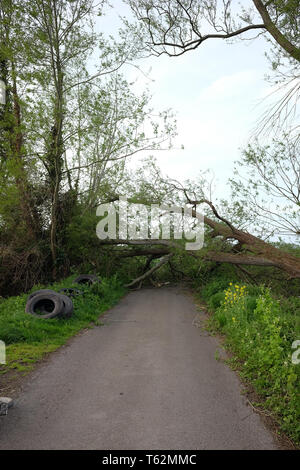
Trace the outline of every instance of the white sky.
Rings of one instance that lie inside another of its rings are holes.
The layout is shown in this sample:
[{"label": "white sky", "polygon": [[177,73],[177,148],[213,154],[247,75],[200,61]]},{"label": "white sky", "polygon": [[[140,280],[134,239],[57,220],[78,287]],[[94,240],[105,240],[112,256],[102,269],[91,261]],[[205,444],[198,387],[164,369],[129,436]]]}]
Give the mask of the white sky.
[{"label": "white sky", "polygon": [[[172,108],[177,115],[178,135],[173,150],[154,153],[163,172],[176,179],[193,178],[201,171],[210,168],[215,176],[217,196],[222,197],[226,190],[226,181],[232,174],[234,163],[240,156],[240,149],[246,146],[252,134],[253,129],[263,110],[261,99],[270,91],[270,86],[263,78],[269,71],[269,63],[264,55],[268,47],[266,40],[260,37],[252,41],[246,41],[229,44],[219,40],[207,41],[195,51],[189,52],[180,57],[171,58],[166,56],[149,58],[137,64],[145,71],[152,69],[150,75],[153,81],[148,80],[133,68],[127,69],[126,74],[130,81],[136,78],[135,89],[139,94],[146,86],[153,96],[152,105],[157,110]],[[99,29],[105,33],[116,34],[121,23],[118,19],[118,14],[129,17],[131,11],[119,0],[113,0],[114,10],[107,10],[107,14],[97,22]],[[184,145],[184,151],[179,148]]]}]

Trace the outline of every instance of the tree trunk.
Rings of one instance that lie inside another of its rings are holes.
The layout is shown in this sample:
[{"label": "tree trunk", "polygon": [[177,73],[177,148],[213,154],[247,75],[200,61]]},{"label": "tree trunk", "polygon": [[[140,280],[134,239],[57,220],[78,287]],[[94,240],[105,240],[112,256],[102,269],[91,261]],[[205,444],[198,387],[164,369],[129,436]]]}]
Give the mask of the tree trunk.
[{"label": "tree trunk", "polygon": [[[39,227],[38,219],[28,188],[28,183],[24,160],[23,137],[21,126],[21,112],[17,90],[16,80],[13,72],[13,81],[12,92],[13,104],[14,126],[12,130],[11,137],[12,154],[16,165],[16,175],[15,179],[19,194],[20,206],[23,217],[30,236],[33,240],[36,240]],[[12,62],[12,70],[14,73],[14,66]]]},{"label": "tree trunk", "polygon": [[[224,240],[233,239],[237,240],[241,245],[242,249],[240,253],[211,251],[206,252],[198,251],[186,251],[185,253],[189,256],[209,261],[229,263],[236,265],[252,265],[266,267],[276,267],[286,273],[289,278],[300,278],[300,259],[273,246],[248,233],[227,226],[211,219],[205,216],[203,222],[214,230],[210,233],[214,236],[221,236]],[[113,240],[107,239],[100,242],[104,245],[124,245],[143,246],[143,250],[131,250],[133,251],[124,250],[124,256],[137,256],[157,253],[166,254],[175,248],[182,251],[183,247],[174,241],[157,239],[131,240],[121,239]],[[159,245],[168,247],[160,251],[153,248],[144,248],[147,246],[151,247],[151,245]],[[119,252],[122,253],[122,248]],[[195,210],[193,214],[195,217]]]},{"label": "tree trunk", "polygon": [[57,237],[58,229],[59,207],[59,197],[60,185],[62,178],[63,154],[63,139],[62,135],[63,117],[63,73],[61,67],[59,56],[55,65],[56,69],[56,92],[54,112],[54,124],[52,128],[50,143],[50,150],[48,156],[50,172],[49,170],[51,193],[52,198],[51,215],[50,242],[50,247],[51,251],[53,268],[52,270],[53,278],[56,279],[57,275],[57,255],[58,241]]},{"label": "tree trunk", "polygon": [[267,30],[279,45],[292,57],[296,60],[300,62],[300,48],[291,43],[279,30],[271,19],[267,10],[267,9],[261,0],[252,0],[261,17]]},{"label": "tree trunk", "polygon": [[[210,253],[206,254],[207,258],[214,261],[229,262],[233,264],[243,264],[265,266],[274,266],[286,272],[290,278],[300,278],[300,258],[299,258],[279,249],[248,233],[237,229],[231,226],[213,220],[205,216],[204,219],[204,223],[213,229],[212,235],[216,236],[220,236],[225,240],[232,239],[237,240],[242,247],[244,252],[240,254],[220,253]],[[196,211],[193,209],[193,216],[196,217]],[[250,255],[246,253],[250,251]]]}]

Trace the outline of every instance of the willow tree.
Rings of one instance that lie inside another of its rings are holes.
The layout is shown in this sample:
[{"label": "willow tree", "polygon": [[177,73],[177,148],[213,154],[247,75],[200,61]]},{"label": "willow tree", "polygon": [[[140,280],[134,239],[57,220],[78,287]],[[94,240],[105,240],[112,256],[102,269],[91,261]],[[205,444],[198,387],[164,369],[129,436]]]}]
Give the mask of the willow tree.
[{"label": "willow tree", "polygon": [[147,0],[126,0],[140,23],[140,35],[144,37],[144,44],[154,55],[167,54],[174,57],[196,49],[208,40],[217,39],[224,40],[242,36],[248,32],[268,34],[290,57],[300,62],[299,36],[299,2],[295,0],[284,1],[280,0],[267,1],[257,0],[250,0],[237,5],[231,0]]},{"label": "willow tree", "polygon": [[[286,124],[290,124],[289,119],[294,115],[296,103],[299,95],[300,29],[300,9],[298,0],[249,0],[242,2],[227,0],[125,0],[130,6],[135,17],[139,21],[137,25],[129,25],[139,44],[142,40],[143,47],[142,54],[148,53],[157,56],[163,54],[176,57],[205,46],[208,41],[226,41],[230,44],[234,40],[254,39],[262,34],[272,45],[266,53],[270,60],[272,71],[269,78],[276,90],[276,102],[269,105],[257,125],[256,133],[269,132]],[[294,133],[299,135],[299,126],[295,126]]]}]

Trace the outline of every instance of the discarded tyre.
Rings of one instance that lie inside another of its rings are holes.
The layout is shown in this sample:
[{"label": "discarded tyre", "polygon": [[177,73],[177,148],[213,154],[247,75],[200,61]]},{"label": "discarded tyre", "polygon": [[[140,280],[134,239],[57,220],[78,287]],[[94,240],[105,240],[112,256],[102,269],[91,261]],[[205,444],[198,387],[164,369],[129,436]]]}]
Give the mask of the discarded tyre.
[{"label": "discarded tyre", "polygon": [[38,290],[30,294],[27,299],[27,302],[33,298],[35,296],[39,294],[57,294],[54,290],[46,289],[40,289],[42,290]]},{"label": "discarded tyre", "polygon": [[60,317],[65,318],[69,318],[72,316],[73,310],[73,303],[71,299],[67,296],[62,294],[60,294],[60,296],[63,302],[63,309],[59,314]]},{"label": "discarded tyre", "polygon": [[74,280],[75,283],[80,284],[89,284],[100,283],[101,281],[96,275],[84,274],[80,275]]},{"label": "discarded tyre", "polygon": [[26,302],[25,312],[37,317],[45,319],[53,318],[63,313],[65,309],[65,305],[61,294],[55,293],[40,293],[35,295],[30,299]]},{"label": "discarded tyre", "polygon": [[59,294],[60,293],[72,298],[73,297],[75,297],[79,295],[83,295],[83,292],[77,289],[71,288],[63,288],[59,290]]}]

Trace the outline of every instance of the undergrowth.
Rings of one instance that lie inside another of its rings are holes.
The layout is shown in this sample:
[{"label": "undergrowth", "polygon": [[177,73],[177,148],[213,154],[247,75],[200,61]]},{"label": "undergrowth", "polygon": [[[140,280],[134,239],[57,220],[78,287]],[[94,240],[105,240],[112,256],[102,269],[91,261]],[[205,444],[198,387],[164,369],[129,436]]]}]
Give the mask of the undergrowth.
[{"label": "undergrowth", "polygon": [[253,386],[260,399],[259,405],[268,410],[280,425],[280,429],[292,438],[296,444],[300,444],[300,362],[300,352],[293,350],[293,343],[300,338],[300,298],[275,296],[271,289],[263,286],[255,286],[232,282],[228,283],[228,279],[211,280],[202,290],[201,295],[207,303],[212,313],[207,326],[213,331],[222,333],[225,337],[225,345],[234,355],[228,362],[238,370],[242,378]]}]

